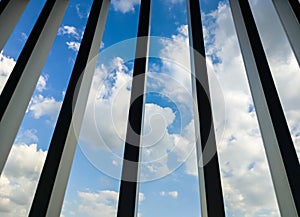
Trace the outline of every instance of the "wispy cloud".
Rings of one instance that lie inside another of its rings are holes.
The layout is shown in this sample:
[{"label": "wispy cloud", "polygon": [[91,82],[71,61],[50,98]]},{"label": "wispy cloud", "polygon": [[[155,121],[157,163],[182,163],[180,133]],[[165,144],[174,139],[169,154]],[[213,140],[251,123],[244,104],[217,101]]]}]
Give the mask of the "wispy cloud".
[{"label": "wispy cloud", "polygon": [[70,49],[77,52],[79,50],[80,44],[79,42],[71,41],[70,42],[66,42],[66,43],[68,47],[68,49]]},{"label": "wispy cloud", "polygon": [[21,35],[22,40],[25,41],[28,39],[28,35],[26,33],[22,32]]},{"label": "wispy cloud", "polygon": [[78,39],[80,38],[80,34],[78,32],[77,28],[73,26],[63,25],[65,26],[60,27],[58,31],[58,35],[67,35],[75,38]]},{"label": "wispy cloud", "polygon": [[87,11],[83,12],[85,11],[82,11],[81,6],[81,4],[76,4],[75,6],[76,12],[78,16],[80,19],[87,18],[89,14],[89,12]]},{"label": "wispy cloud", "polygon": [[123,13],[133,12],[135,11],[134,7],[139,4],[140,4],[140,0],[112,0],[111,2],[115,11],[119,11]]}]

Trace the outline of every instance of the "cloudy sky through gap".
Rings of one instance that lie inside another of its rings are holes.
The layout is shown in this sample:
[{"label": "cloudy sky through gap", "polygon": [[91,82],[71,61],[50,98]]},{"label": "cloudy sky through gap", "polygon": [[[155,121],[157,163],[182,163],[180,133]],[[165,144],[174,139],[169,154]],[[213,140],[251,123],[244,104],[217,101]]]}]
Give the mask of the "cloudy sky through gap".
[{"label": "cloudy sky through gap", "polygon": [[[142,143],[143,147],[139,201],[139,217],[163,216],[167,217],[200,216],[199,195],[194,138],[189,54],[186,4],[184,0],[152,0],[150,55],[147,76],[147,90]],[[61,216],[66,217],[93,217],[99,216],[112,217],[116,214],[124,141],[129,103],[133,65],[140,0],[111,0],[109,12],[83,124],[70,176]],[[261,217],[266,216],[275,217],[280,216],[273,188],[251,95],[250,92],[228,1],[201,0],[201,6],[211,93],[224,196],[227,216]],[[91,0],[71,0],[29,105],[3,173],[0,179],[0,216],[15,217],[27,216],[46,155],[54,128],[82,37],[91,5]],[[299,66],[293,54],[270,0],[250,0],[254,15],[280,97],[297,152],[300,159],[300,77]],[[8,78],[45,1],[32,0],[0,55],[0,92]]]}]

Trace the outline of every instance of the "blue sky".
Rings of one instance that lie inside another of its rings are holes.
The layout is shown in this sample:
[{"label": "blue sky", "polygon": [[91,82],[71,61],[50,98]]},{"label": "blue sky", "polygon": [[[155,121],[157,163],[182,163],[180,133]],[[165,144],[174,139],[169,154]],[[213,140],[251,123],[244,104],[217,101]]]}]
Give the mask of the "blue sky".
[{"label": "blue sky", "polygon": [[[190,81],[186,6],[184,0],[153,0],[151,22],[151,38],[145,113],[143,161],[140,178],[145,181],[140,184],[139,215],[143,217],[162,216],[167,217],[200,216],[198,180],[196,174],[191,90]],[[95,73],[83,126],[73,164],[63,207],[62,216],[92,216],[115,216],[119,185],[118,179],[121,169],[120,158],[123,152],[123,145],[130,92],[132,69],[132,60],[135,48],[134,39],[137,33],[139,6],[139,0],[125,0],[123,5],[117,0],[112,0],[106,24],[99,56],[99,61]],[[227,1],[203,0],[201,2],[209,73],[217,139],[221,168],[223,190],[227,216],[279,216],[278,210],[250,92],[229,8]],[[4,172],[0,179],[0,214],[7,216],[25,216],[28,211],[51,138],[70,75],[85,26],[92,1],[71,0],[26,113]],[[300,148],[300,109],[299,88],[300,76],[299,69],[270,1],[259,1],[251,0],[251,7],[256,9],[254,13],[267,55],[299,156]],[[19,55],[45,1],[32,0],[0,55],[0,88],[2,89]],[[123,45],[126,49],[120,50]]]}]

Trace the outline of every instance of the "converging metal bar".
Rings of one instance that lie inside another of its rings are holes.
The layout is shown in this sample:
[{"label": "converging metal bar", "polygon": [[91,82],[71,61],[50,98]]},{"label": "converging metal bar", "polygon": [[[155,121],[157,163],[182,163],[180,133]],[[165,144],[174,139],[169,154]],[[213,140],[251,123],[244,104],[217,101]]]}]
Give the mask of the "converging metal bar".
[{"label": "converging metal bar", "polygon": [[0,3],[0,51],[1,51],[6,43],[12,32],[26,8],[29,2],[29,0],[2,0]]},{"label": "converging metal bar", "polygon": [[109,8],[110,0],[94,0],[89,16],[85,31],[75,63],[70,80],[63,103],[52,138],[46,159],[38,185],[29,215],[29,217],[45,216],[48,217],[59,217],[63,202],[66,188],[72,164],[84,113],[85,110],[95,68]]},{"label": "converging metal bar", "polygon": [[4,10],[7,6],[8,4],[11,0],[4,0],[0,1],[0,16]]},{"label": "converging metal bar", "polygon": [[146,75],[148,59],[149,39],[150,16],[151,12],[151,0],[141,0],[138,30],[138,36],[136,46],[136,51],[134,63],[132,87],[128,121],[124,155],[122,173],[122,177],[118,204],[117,217],[133,217],[137,216],[138,194],[139,166],[141,146],[140,148],[143,117],[145,96],[146,82]]},{"label": "converging metal bar", "polygon": [[43,8],[35,25],[32,30],[11,74],[0,96],[0,136],[1,140],[0,151],[0,172],[1,174],[4,166],[17,133],[38,80],[48,55],[69,2],[69,0],[48,0]]},{"label": "converging metal bar", "polygon": [[299,41],[300,37],[300,28],[299,17],[300,3],[296,0],[272,0],[278,15],[280,19],[286,34],[289,40],[291,46],[299,65],[300,65],[300,45]]},{"label": "converging metal bar", "polygon": [[300,23],[300,4],[299,0],[288,0],[292,9],[294,13],[297,18],[298,22],[299,25]]},{"label": "converging metal bar", "polygon": [[203,34],[200,8],[200,4],[198,0],[187,0],[187,6],[189,26],[189,34],[190,52],[192,75],[192,87],[194,102],[194,108],[195,118],[194,118],[196,138],[196,145],[200,194],[201,209],[202,217],[221,217],[225,216],[223,198],[219,165],[213,121],[209,87]]},{"label": "converging metal bar", "polygon": [[282,216],[296,217],[300,215],[300,168],[299,163],[295,149],[278,95],[259,35],[250,7],[249,2],[244,0],[230,0],[231,8],[245,66],[250,87],[253,98],[257,116],[267,157],[280,211]]}]

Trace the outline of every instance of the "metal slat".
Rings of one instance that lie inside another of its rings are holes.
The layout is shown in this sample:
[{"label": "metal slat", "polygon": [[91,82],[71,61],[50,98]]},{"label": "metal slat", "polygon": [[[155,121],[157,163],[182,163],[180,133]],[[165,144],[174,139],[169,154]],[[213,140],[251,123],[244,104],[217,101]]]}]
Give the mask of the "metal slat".
[{"label": "metal slat", "polygon": [[263,48],[255,22],[250,7],[249,2],[244,0],[230,0],[231,8],[237,33],[250,87],[261,132],[275,190],[280,211],[282,216],[297,217],[300,212],[300,167],[296,152],[288,127],[284,114],[271,73]]},{"label": "metal slat", "polygon": [[47,156],[30,211],[29,217],[47,216],[48,217],[59,217],[69,176],[72,163],[76,147],[77,141],[82,121],[95,68],[97,59],[97,55],[99,51],[110,2],[109,0],[94,0],[90,13],[84,34],[71,76],[63,103],[52,138]]},{"label": "metal slat", "polygon": [[298,0],[288,0],[292,9],[294,13],[297,18],[298,22],[299,25],[300,23],[300,4]]},{"label": "metal slat", "polygon": [[31,32],[11,74],[0,96],[0,136],[1,140],[0,153],[0,172],[1,174],[4,166],[17,133],[38,80],[48,55],[69,2],[69,0],[48,0],[45,4],[39,17]]},{"label": "metal slat", "polygon": [[300,65],[300,45],[299,41],[300,37],[299,10],[300,5],[298,1],[299,0],[272,0],[275,8],[280,19],[283,27],[287,36],[291,46],[299,65]]},{"label": "metal slat", "polygon": [[2,50],[10,36],[12,32],[26,8],[29,2],[29,0],[2,0],[0,3],[0,51]]},{"label": "metal slat", "polygon": [[141,2],[139,19],[138,34],[134,64],[133,78],[132,85],[128,122],[125,146],[121,181],[117,215],[119,217],[135,217],[137,212],[138,188],[139,172],[140,146],[144,107],[145,93],[146,83],[145,85],[148,57],[149,37],[150,16],[151,0],[142,0]]},{"label": "metal slat", "polygon": [[204,42],[200,9],[200,4],[198,0],[187,0],[187,6],[189,26],[190,53],[192,73],[192,88],[194,101],[194,118],[196,138],[198,171],[200,191],[201,212],[203,217],[209,216],[210,217],[218,217],[225,216],[220,173],[217,150],[212,113],[208,78],[205,54]]},{"label": "metal slat", "polygon": [[3,0],[1,1],[0,2],[0,15],[1,15],[7,6],[8,4],[11,0]]}]

